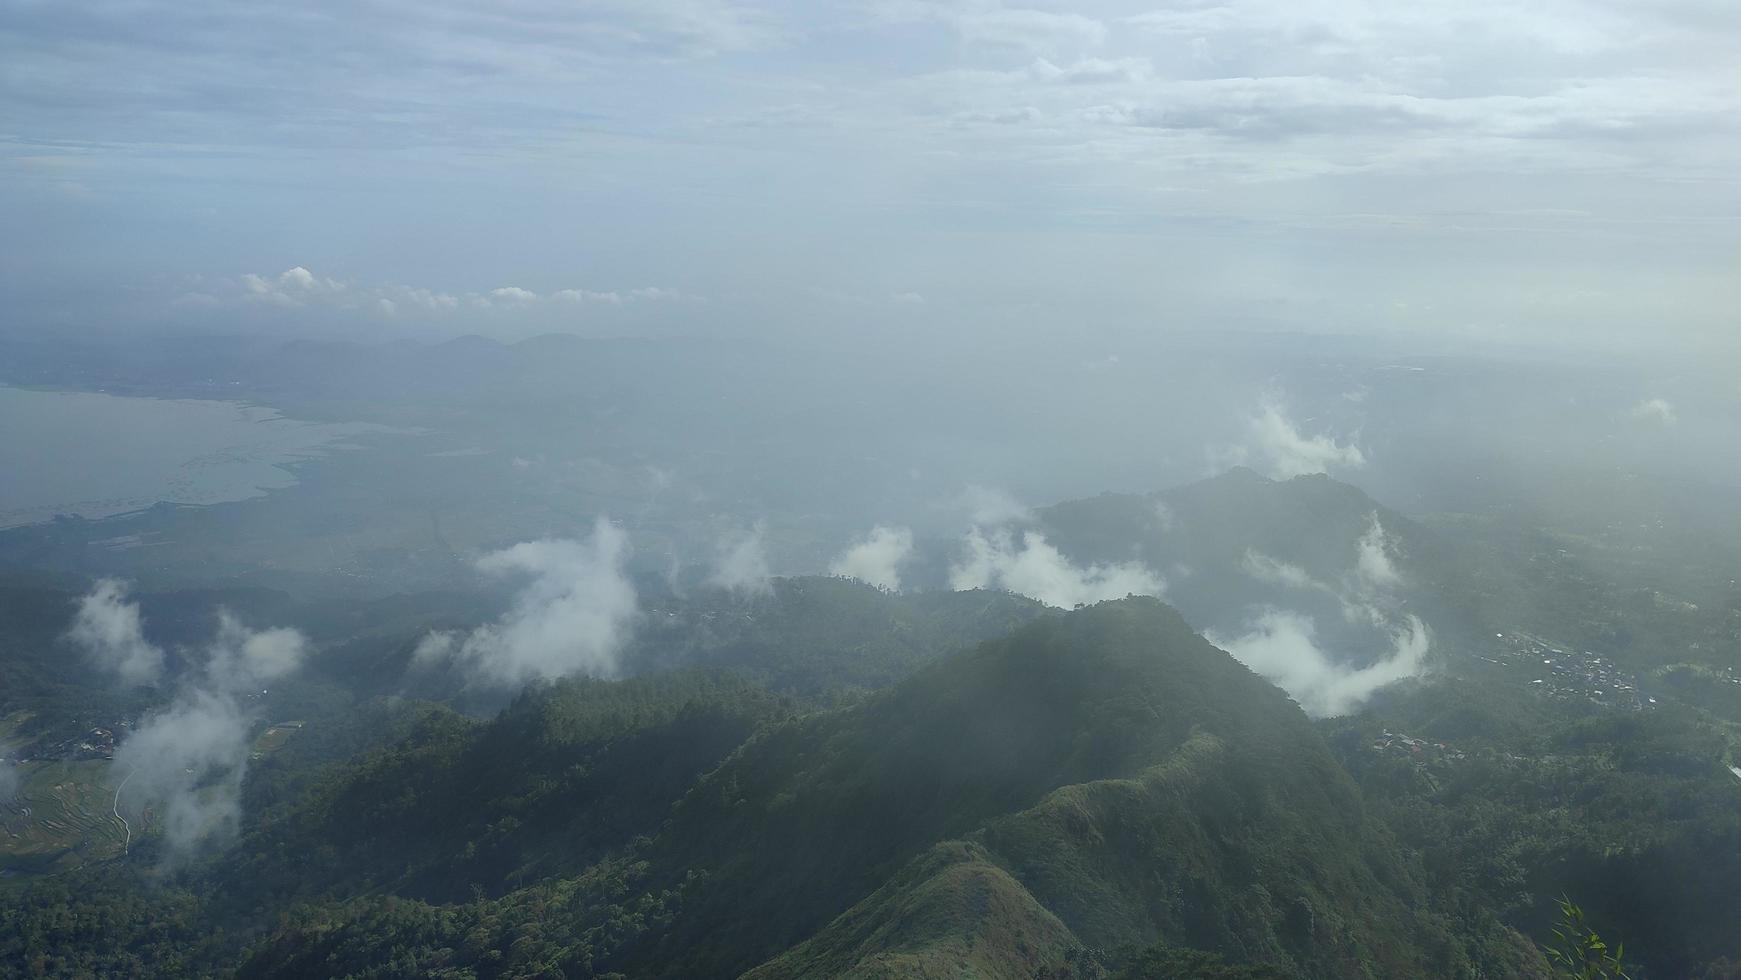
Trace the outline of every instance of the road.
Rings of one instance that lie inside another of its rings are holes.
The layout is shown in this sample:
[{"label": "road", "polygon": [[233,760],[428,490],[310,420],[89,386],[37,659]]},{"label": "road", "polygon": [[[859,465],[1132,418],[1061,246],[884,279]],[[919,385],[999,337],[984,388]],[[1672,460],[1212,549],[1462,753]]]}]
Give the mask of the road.
[{"label": "road", "polygon": [[124,855],[130,853],[131,830],[129,822],[119,814],[118,803],[121,790],[137,771],[136,767],[130,770],[127,775],[116,788],[112,809],[113,814],[123,825],[126,835],[124,845]]}]

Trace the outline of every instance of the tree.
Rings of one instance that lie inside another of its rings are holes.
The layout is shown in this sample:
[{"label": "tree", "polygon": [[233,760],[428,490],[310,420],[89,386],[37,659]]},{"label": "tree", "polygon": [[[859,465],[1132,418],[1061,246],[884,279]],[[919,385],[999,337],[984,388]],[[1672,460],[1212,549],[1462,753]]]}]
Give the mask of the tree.
[{"label": "tree", "polygon": [[1583,909],[1564,896],[1556,900],[1561,912],[1561,921],[1553,930],[1555,939],[1545,952],[1561,976],[1578,980],[1632,980],[1624,961],[1624,945],[1619,943],[1610,951],[1608,945],[1588,924]]}]

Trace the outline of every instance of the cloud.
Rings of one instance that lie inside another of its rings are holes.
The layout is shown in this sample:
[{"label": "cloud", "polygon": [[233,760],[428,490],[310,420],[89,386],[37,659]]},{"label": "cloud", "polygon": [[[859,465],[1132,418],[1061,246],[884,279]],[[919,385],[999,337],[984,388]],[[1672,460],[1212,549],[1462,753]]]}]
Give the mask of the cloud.
[{"label": "cloud", "polygon": [[335,280],[318,278],[303,266],[295,266],[272,278],[253,273],[244,274],[241,279],[244,299],[284,307],[298,307],[311,300],[334,297],[346,292],[347,286]]},{"label": "cloud", "polygon": [[1152,64],[1145,58],[1129,58],[1113,59],[1089,58],[1062,65],[1041,58],[1035,60],[1029,68],[1030,75],[1041,81],[1069,84],[1095,84],[1132,83],[1143,81],[1151,74]]},{"label": "cloud", "polygon": [[771,574],[764,543],[765,525],[758,523],[749,529],[723,535],[716,544],[716,557],[706,584],[746,597],[770,594],[772,590]]},{"label": "cloud", "polygon": [[638,607],[636,590],[623,569],[629,551],[626,532],[601,517],[587,540],[558,539],[524,542],[482,557],[476,565],[486,575],[524,580],[508,611],[497,621],[466,634],[438,633],[424,637],[414,654],[418,662],[452,661],[468,671],[477,681],[494,686],[510,687],[577,674],[600,677],[616,676],[619,668],[618,655],[629,634]]},{"label": "cloud", "polygon": [[968,512],[972,524],[980,526],[992,526],[1004,524],[1029,522],[1032,518],[1031,510],[1006,491],[999,489],[970,483],[964,490],[959,500],[960,506]]},{"label": "cloud", "polygon": [[135,730],[116,750],[114,763],[127,781],[117,803],[138,814],[150,805],[160,821],[172,857],[181,857],[204,842],[234,836],[240,816],[240,792],[251,748],[250,737],[258,719],[247,701],[267,684],[297,671],[309,652],[309,642],[299,631],[287,628],[251,629],[226,609],[218,609],[215,635],[203,652],[199,669],[186,677],[170,704],[143,717]]},{"label": "cloud", "polygon": [[980,588],[998,588],[1021,594],[1055,607],[1067,608],[1135,594],[1160,596],[1166,590],[1163,579],[1139,562],[1075,567],[1038,532],[1022,532],[1019,547],[1008,529],[995,529],[989,534],[975,526],[964,538],[966,557],[950,569],[950,587],[958,591]]},{"label": "cloud", "polygon": [[1368,528],[1357,543],[1356,573],[1368,592],[1393,588],[1401,583],[1401,576],[1391,557],[1393,547],[1375,511],[1369,518]]},{"label": "cloud", "polygon": [[114,761],[117,770],[129,773],[123,803],[130,811],[141,812],[148,803],[159,813],[165,837],[174,852],[185,852],[207,840],[234,835],[240,815],[239,796],[248,757],[251,720],[234,694],[195,687],[181,692],[168,707],[144,717],[133,734],[116,751]]},{"label": "cloud", "polygon": [[513,284],[482,291],[445,290],[401,284],[354,285],[317,275],[304,266],[296,266],[276,275],[247,273],[234,280],[203,276],[201,289],[180,291],[167,303],[171,309],[191,313],[214,313],[266,309],[284,314],[300,311],[339,311],[363,318],[397,319],[408,313],[447,317],[516,316],[557,321],[576,305],[619,310],[645,304],[700,302],[701,298],[672,287],[656,286],[606,290],[567,287],[545,295]]},{"label": "cloud", "polygon": [[1316,579],[1302,567],[1277,559],[1249,549],[1242,558],[1242,569],[1254,578],[1262,582],[1298,589],[1307,589],[1335,593],[1333,587]]},{"label": "cloud", "polygon": [[898,590],[900,586],[899,566],[909,557],[913,547],[913,534],[906,527],[877,526],[862,540],[852,545],[829,565],[830,575],[853,578],[886,590]]},{"label": "cloud", "polygon": [[1170,533],[1177,528],[1178,522],[1176,514],[1170,505],[1164,500],[1158,497],[1154,499],[1152,510],[1153,523],[1156,529],[1163,533]]},{"label": "cloud", "polygon": [[139,605],[127,600],[128,586],[117,579],[101,579],[94,584],[91,592],[81,598],[67,637],[91,661],[129,685],[154,684],[162,678],[165,662],[164,651],[144,638]]},{"label": "cloud", "polygon": [[1397,548],[1383,527],[1377,512],[1369,515],[1368,527],[1354,543],[1354,568],[1334,581],[1320,580],[1301,567],[1249,549],[1242,559],[1242,569],[1258,581],[1294,589],[1319,592],[1335,598],[1341,605],[1344,617],[1351,623],[1366,622],[1381,626],[1387,622],[1394,605],[1393,591],[1404,583],[1393,556]]},{"label": "cloud", "polygon": [[1348,625],[1363,631],[1376,631],[1389,649],[1373,663],[1358,668],[1334,661],[1318,640],[1315,622],[1310,616],[1271,605],[1261,606],[1240,635],[1205,633],[1212,641],[1290,693],[1308,713],[1318,717],[1348,713],[1383,686],[1422,672],[1430,645],[1429,629],[1416,615],[1401,613],[1394,591],[1405,581],[1393,557],[1397,549],[1374,511],[1363,534],[1355,541],[1353,567],[1334,581],[1322,580],[1299,566],[1248,550],[1242,562],[1244,570],[1256,580],[1286,588],[1325,594],[1336,600]]},{"label": "cloud", "polygon": [[1303,475],[1325,473],[1332,467],[1356,469],[1365,465],[1366,457],[1357,444],[1340,442],[1328,434],[1308,436],[1301,432],[1298,425],[1277,402],[1267,400],[1259,413],[1248,421],[1246,443],[1224,454],[1232,462],[1252,462],[1276,479],[1288,479]]},{"label": "cloud", "polygon": [[1391,633],[1390,651],[1375,663],[1360,669],[1336,663],[1319,645],[1313,620],[1303,615],[1270,607],[1262,609],[1241,636],[1229,637],[1210,631],[1206,638],[1289,693],[1313,717],[1337,716],[1353,710],[1380,688],[1421,672],[1431,643],[1427,627],[1417,616],[1409,615]]},{"label": "cloud", "polygon": [[1641,401],[1631,409],[1632,418],[1658,423],[1662,425],[1671,425],[1679,421],[1675,407],[1663,398],[1651,398]]},{"label": "cloud", "polygon": [[952,12],[948,19],[965,40],[976,43],[1013,47],[1035,51],[1047,51],[1097,45],[1106,39],[1108,30],[1104,22],[1076,13],[1059,13],[1035,9],[992,6],[984,9]]},{"label": "cloud", "polygon": [[641,301],[652,302],[681,300],[686,297],[681,290],[658,287],[642,287],[637,289],[600,291],[571,288],[559,290],[551,294],[553,299],[578,304],[602,304],[619,307]]},{"label": "cloud", "polygon": [[492,301],[516,305],[534,302],[539,298],[536,293],[519,287],[509,286],[490,290],[488,296]]},{"label": "cloud", "polygon": [[289,628],[274,628],[257,631],[244,626],[229,610],[219,610],[219,630],[208,650],[206,671],[211,684],[221,690],[241,692],[253,690],[289,674],[299,667],[309,651],[308,640],[300,631]]}]

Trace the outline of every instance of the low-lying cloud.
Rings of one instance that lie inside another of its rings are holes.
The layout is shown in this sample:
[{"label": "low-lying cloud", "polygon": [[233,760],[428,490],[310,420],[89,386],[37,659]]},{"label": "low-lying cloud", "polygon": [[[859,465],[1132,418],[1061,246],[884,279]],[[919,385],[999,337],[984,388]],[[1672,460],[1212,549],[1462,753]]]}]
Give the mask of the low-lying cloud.
[{"label": "low-lying cloud", "polygon": [[624,568],[629,549],[626,532],[601,517],[587,540],[559,539],[524,542],[482,557],[476,565],[486,575],[524,580],[508,611],[497,621],[463,635],[452,632],[431,633],[420,642],[414,657],[419,663],[450,662],[468,671],[479,683],[511,688],[535,680],[550,680],[577,674],[608,678],[619,673],[619,654],[628,637],[638,608],[637,593]]},{"label": "low-lying cloud", "polygon": [[1329,434],[1308,435],[1302,432],[1300,426],[1276,400],[1268,400],[1248,422],[1245,443],[1217,455],[1225,462],[1251,465],[1275,479],[1288,479],[1304,475],[1326,473],[1332,468],[1359,469],[1368,461],[1362,449],[1352,441],[1343,442]]},{"label": "low-lying cloud", "polygon": [[900,567],[912,553],[913,537],[911,530],[905,527],[877,526],[863,539],[852,545],[829,565],[830,575],[853,578],[882,589],[893,591],[900,588]]},{"label": "low-lying cloud", "polygon": [[765,547],[765,526],[759,523],[748,529],[727,533],[716,542],[714,562],[706,582],[710,586],[722,589],[742,597],[766,595],[772,593],[772,577]]},{"label": "low-lying cloud", "polygon": [[1663,425],[1672,425],[1678,421],[1678,415],[1674,405],[1661,397],[1643,400],[1633,407],[1630,414],[1633,418]]},{"label": "low-lying cloud", "polygon": [[1006,528],[983,529],[975,526],[964,538],[965,557],[950,570],[950,587],[957,591],[982,588],[997,588],[1027,596],[1054,607],[1069,608],[1133,594],[1160,596],[1165,591],[1165,581],[1139,561],[1081,567],[1072,564],[1038,532],[1025,531],[1018,537]]},{"label": "low-lying cloud", "polygon": [[1032,519],[1032,511],[1009,493],[1000,489],[975,484],[967,486],[959,499],[961,506],[968,512],[971,523],[977,526],[989,526],[1026,522]]},{"label": "low-lying cloud", "polygon": [[164,651],[144,638],[143,623],[138,604],[128,600],[128,584],[115,579],[101,579],[96,582],[90,592],[81,598],[67,637],[90,661],[128,685],[155,684],[162,678],[165,662]]},{"label": "low-lying cloud", "polygon": [[1319,644],[1314,621],[1308,616],[1267,606],[1249,623],[1247,631],[1236,637],[1225,637],[1210,631],[1206,638],[1289,693],[1310,716],[1327,717],[1350,713],[1380,688],[1421,672],[1431,643],[1427,627],[1417,616],[1409,615],[1391,631],[1391,649],[1384,657],[1366,667],[1354,668],[1336,663]]},{"label": "low-lying cloud", "polygon": [[161,818],[165,840],[177,852],[190,850],[209,838],[234,836],[240,818],[239,795],[249,753],[251,721],[235,694],[196,687],[183,691],[168,707],[148,716],[115,753],[116,770],[129,773],[121,804],[141,812],[148,801]]},{"label": "low-lying cloud", "polygon": [[206,648],[188,655],[201,663],[197,671],[189,673],[169,705],[146,715],[114,754],[117,771],[126,773],[125,789],[116,801],[131,812],[142,813],[148,804],[157,815],[172,856],[183,854],[206,841],[234,835],[240,816],[240,792],[251,748],[250,737],[257,718],[249,703],[251,696],[268,693],[267,685],[296,671],[309,654],[309,642],[299,631],[287,628],[252,629],[227,610],[219,609],[216,633]]},{"label": "low-lying cloud", "polygon": [[1318,635],[1316,621],[1309,615],[1272,605],[1257,606],[1243,633],[1235,635],[1208,633],[1210,640],[1290,693],[1308,713],[1318,717],[1344,714],[1356,708],[1381,687],[1423,672],[1431,634],[1419,617],[1401,612],[1395,591],[1404,581],[1395,559],[1397,549],[1375,511],[1362,535],[1354,542],[1352,568],[1332,581],[1316,577],[1302,567],[1253,551],[1244,555],[1243,570],[1257,580],[1289,590],[1321,594],[1336,600],[1346,623],[1363,631],[1378,631],[1387,648],[1375,662],[1357,668],[1329,655]]}]

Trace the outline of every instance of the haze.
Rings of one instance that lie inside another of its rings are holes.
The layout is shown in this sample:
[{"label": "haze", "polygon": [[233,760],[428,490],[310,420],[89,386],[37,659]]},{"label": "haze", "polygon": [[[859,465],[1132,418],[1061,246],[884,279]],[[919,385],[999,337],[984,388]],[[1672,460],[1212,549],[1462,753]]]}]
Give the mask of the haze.
[{"label": "haze", "polygon": [[848,0],[308,0],[0,0],[0,975],[91,976],[1101,980],[1741,980],[1741,5],[1734,0]]},{"label": "haze", "polygon": [[1133,335],[1229,325],[1562,347],[1734,348],[1741,261],[1741,10],[1717,0],[1371,3],[1339,1],[1000,3],[987,0],[791,4],[718,1],[254,4],[12,1],[0,6],[0,303],[8,331],[241,330],[351,338],[650,333],[801,338]]}]

